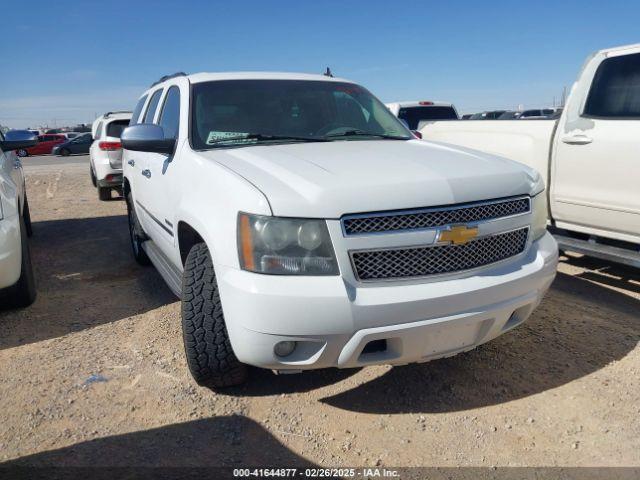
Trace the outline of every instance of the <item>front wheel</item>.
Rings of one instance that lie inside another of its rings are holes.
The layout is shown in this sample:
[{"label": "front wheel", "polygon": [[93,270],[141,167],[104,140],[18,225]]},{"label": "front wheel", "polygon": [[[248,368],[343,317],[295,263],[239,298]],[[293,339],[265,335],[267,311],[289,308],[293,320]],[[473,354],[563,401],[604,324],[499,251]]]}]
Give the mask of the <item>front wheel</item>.
[{"label": "front wheel", "polygon": [[134,258],[138,264],[145,266],[149,265],[151,263],[149,258],[144,250],[142,246],[145,237],[135,211],[131,194],[129,193],[126,200],[128,215],[128,220],[130,237],[130,241]]},{"label": "front wheel", "polygon": [[22,149],[18,149],[16,152],[16,154],[20,157],[26,157],[28,156],[28,152],[26,150]]},{"label": "front wheel", "polygon": [[60,155],[65,156],[65,157],[70,155],[71,151],[65,148],[59,151]]},{"label": "front wheel", "polygon": [[202,242],[192,247],[185,262],[182,284],[182,320],[184,345],[188,366],[192,376],[199,385],[214,387],[228,387],[244,383],[247,377],[248,367],[241,363],[233,352],[225,322],[212,260],[207,246]]}]

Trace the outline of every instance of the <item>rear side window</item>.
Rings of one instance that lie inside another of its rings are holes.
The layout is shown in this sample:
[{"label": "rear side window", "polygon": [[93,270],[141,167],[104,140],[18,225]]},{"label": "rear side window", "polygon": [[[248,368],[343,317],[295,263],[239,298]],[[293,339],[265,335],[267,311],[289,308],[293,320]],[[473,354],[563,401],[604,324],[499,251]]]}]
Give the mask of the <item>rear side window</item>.
[{"label": "rear side window", "polygon": [[144,95],[138,102],[136,105],[132,114],[132,117],[129,123],[129,125],[135,125],[137,124],[144,105],[148,95]]},{"label": "rear side window", "polygon": [[162,92],[162,88],[153,94],[151,98],[144,117],[143,123],[152,123],[159,101]]},{"label": "rear side window", "polygon": [[116,120],[107,124],[106,132],[106,136],[120,138],[122,132],[129,124],[129,120]]},{"label": "rear side window", "polygon": [[416,130],[420,122],[426,120],[457,120],[458,117],[455,111],[452,107],[442,106],[422,106],[420,107],[411,107],[401,108],[398,114],[398,118],[406,121],[411,130]]},{"label": "rear side window", "polygon": [[167,95],[166,95],[159,122],[159,124],[163,129],[165,134],[165,138],[177,138],[178,134],[180,110],[180,95],[179,88],[173,85],[168,91]]},{"label": "rear side window", "polygon": [[100,122],[97,127],[96,129],[95,138],[97,139],[101,137],[102,136],[102,132],[103,124],[104,123]]},{"label": "rear side window", "polygon": [[588,116],[611,118],[640,118],[640,54],[633,54],[617,57],[608,58],[601,63],[597,70],[585,105],[584,114]]}]

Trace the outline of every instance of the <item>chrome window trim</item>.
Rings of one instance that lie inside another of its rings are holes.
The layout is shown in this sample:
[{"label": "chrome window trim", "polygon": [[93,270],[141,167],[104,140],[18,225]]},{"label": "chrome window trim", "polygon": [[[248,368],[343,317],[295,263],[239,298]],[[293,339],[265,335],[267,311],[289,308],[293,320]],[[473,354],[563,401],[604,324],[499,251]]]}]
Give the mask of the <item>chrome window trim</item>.
[{"label": "chrome window trim", "polygon": [[[437,230],[452,226],[459,225],[476,226],[480,224],[524,216],[532,213],[532,195],[519,195],[519,196],[509,197],[477,202],[472,202],[439,207],[429,207],[413,209],[406,209],[378,212],[351,214],[347,214],[340,217],[341,230],[343,237],[348,238],[377,235],[384,235],[411,232],[421,232]],[[432,227],[389,230],[373,232],[355,233],[346,233],[345,220],[361,218],[374,218],[427,213],[459,210],[463,209],[503,203],[521,200],[528,198],[528,210],[523,212],[511,215],[484,219],[471,222],[462,222],[446,224]]]}]

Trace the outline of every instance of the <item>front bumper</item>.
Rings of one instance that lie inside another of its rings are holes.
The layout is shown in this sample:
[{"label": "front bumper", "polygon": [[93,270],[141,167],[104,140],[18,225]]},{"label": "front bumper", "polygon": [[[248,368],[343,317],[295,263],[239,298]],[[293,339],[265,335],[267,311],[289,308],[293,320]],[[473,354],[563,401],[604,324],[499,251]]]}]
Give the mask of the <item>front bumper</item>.
[{"label": "front bumper", "polygon": [[[525,255],[511,262],[496,265],[470,275],[415,284],[352,285],[341,277],[301,277],[261,275],[223,266],[215,265],[227,327],[234,352],[241,362],[261,367],[282,370],[295,370],[331,367],[347,368],[375,364],[402,364],[426,361],[469,350],[498,336],[526,320],[539,303],[555,277],[558,258],[557,244],[549,232],[532,244]],[[276,357],[273,346],[280,341],[297,341],[297,348],[287,357]]]},{"label": "front bumper", "polygon": [[21,273],[21,255],[22,251],[21,247],[20,228],[19,215],[14,215],[6,218],[0,219],[0,290],[14,285],[18,280]]}]

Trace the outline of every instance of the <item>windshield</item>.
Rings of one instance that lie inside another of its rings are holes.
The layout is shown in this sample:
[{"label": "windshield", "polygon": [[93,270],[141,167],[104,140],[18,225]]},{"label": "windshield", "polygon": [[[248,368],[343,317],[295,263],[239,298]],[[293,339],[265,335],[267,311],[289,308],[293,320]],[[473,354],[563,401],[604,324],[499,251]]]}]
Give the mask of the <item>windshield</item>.
[{"label": "windshield", "polygon": [[365,89],[355,84],[328,81],[288,80],[228,80],[197,83],[192,86],[192,118],[191,141],[194,149],[203,149],[273,142],[324,141],[356,140],[384,138],[407,140],[413,137],[406,128],[384,105]]}]

